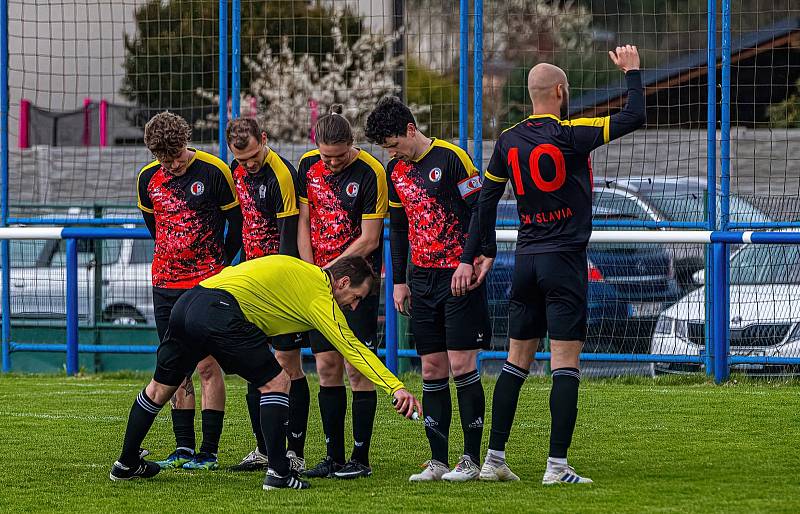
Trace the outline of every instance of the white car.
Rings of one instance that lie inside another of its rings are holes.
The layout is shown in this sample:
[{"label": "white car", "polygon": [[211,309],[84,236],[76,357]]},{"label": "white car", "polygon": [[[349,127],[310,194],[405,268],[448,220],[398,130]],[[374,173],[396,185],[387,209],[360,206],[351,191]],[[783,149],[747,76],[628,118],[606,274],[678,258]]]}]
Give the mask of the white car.
[{"label": "white car", "polygon": [[[78,240],[78,304],[80,320],[128,324],[154,323],[151,284],[151,265],[153,253],[153,241],[149,239],[131,240]],[[64,319],[66,312],[66,240],[11,240],[10,245],[10,289],[11,315],[13,319]],[[103,263],[98,266],[98,256]]]},{"label": "white car", "polygon": [[[742,248],[731,257],[730,308],[730,355],[784,357],[800,357],[800,245],[766,245],[752,244]],[[706,309],[705,286],[690,293],[660,315],[652,338],[651,354],[675,355],[704,355]],[[786,373],[786,366],[766,366],[758,364],[738,364],[731,368],[755,372]],[[654,372],[697,370],[697,365],[657,363],[652,367]],[[696,274],[697,281],[703,282],[702,271]]]}]

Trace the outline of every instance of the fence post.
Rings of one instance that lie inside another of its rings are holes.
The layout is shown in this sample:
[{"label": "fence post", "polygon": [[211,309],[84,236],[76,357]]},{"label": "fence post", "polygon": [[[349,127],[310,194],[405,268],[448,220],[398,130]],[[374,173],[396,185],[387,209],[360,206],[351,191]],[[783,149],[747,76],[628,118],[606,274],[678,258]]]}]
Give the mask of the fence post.
[{"label": "fence post", "polygon": [[387,236],[384,239],[384,268],[385,308],[385,326],[384,333],[386,344],[386,353],[385,362],[387,367],[391,372],[396,374],[398,369],[398,345],[397,322],[397,313],[394,307],[393,294],[393,274],[390,243]]},{"label": "fence post", "polygon": [[[8,67],[9,63],[8,40],[8,0],[0,0],[0,205],[0,226],[6,226],[9,213],[8,199],[9,153],[8,127],[9,105],[9,84]],[[2,327],[0,331],[2,339],[2,372],[7,373],[11,370],[10,349],[10,264],[9,241],[4,239],[0,244],[0,259],[2,267]]]},{"label": "fence post", "polygon": [[483,0],[474,0],[475,21],[474,30],[474,71],[473,86],[474,90],[473,119],[473,131],[474,149],[473,151],[475,162],[481,176],[483,176],[484,165],[483,167],[482,102],[483,58]]},{"label": "fence post", "polygon": [[468,119],[469,113],[468,100],[469,96],[468,91],[469,81],[468,77],[469,27],[469,4],[468,0],[460,0],[460,53],[459,76],[459,146],[466,151],[468,150]]},{"label": "fence post", "polygon": [[66,339],[66,372],[68,376],[74,376],[78,371],[78,284],[77,239],[66,239],[66,326],[67,330]]},{"label": "fence post", "polygon": [[[719,229],[727,232],[729,221],[730,176],[730,85],[731,45],[730,0],[722,0],[722,67],[721,102],[721,127],[720,142],[721,146],[720,189],[720,218]],[[728,379],[730,373],[729,362],[729,262],[727,244],[715,245],[714,268],[716,273],[714,317],[715,353],[714,378],[718,384]]]},{"label": "fence post", "polygon": [[228,0],[219,0],[219,68],[218,86],[219,88],[219,119],[218,134],[219,148],[218,153],[220,159],[227,163],[227,146],[225,136],[225,130],[227,122],[228,96],[228,46],[227,42],[228,24]]},{"label": "fence post", "polygon": [[232,30],[231,53],[231,114],[232,118],[238,118],[241,114],[240,110],[241,68],[241,0],[232,0],[232,17],[231,22]]},{"label": "fence post", "polygon": [[[716,220],[716,87],[716,0],[708,0],[707,7],[707,151],[706,219],[707,223],[707,230],[713,231],[717,229]],[[706,302],[705,309],[706,330],[704,331],[705,347],[704,367],[709,377],[713,372],[713,353],[712,336],[714,328],[713,301],[713,289],[715,281],[713,260],[712,256],[713,246],[705,246],[705,270],[704,289]]]}]

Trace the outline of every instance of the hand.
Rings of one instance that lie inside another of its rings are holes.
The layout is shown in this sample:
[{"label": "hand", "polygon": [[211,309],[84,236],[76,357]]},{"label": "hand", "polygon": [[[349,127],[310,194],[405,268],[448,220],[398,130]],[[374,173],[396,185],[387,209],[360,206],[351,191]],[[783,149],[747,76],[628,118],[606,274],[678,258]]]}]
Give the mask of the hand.
[{"label": "hand", "polygon": [[411,293],[407,284],[395,284],[393,290],[393,297],[395,309],[401,314],[408,316],[410,316],[411,298]]},{"label": "hand", "polygon": [[415,412],[416,411],[421,418],[423,413],[420,401],[405,389],[400,389],[393,394],[393,406],[397,412],[407,418],[411,419]]},{"label": "hand", "polygon": [[453,296],[461,296],[466,294],[471,289],[470,286],[474,281],[473,268],[472,264],[460,263],[453,275],[451,281],[451,289]]},{"label": "hand", "polygon": [[486,257],[482,255],[480,255],[475,258],[473,267],[477,276],[476,280],[470,288],[470,289],[474,289],[478,287],[485,279],[492,267],[495,258]]},{"label": "hand", "polygon": [[632,70],[638,70],[640,67],[640,59],[636,46],[628,45],[616,48],[616,53],[612,51],[609,51],[609,56],[612,61],[621,71],[626,72]]}]

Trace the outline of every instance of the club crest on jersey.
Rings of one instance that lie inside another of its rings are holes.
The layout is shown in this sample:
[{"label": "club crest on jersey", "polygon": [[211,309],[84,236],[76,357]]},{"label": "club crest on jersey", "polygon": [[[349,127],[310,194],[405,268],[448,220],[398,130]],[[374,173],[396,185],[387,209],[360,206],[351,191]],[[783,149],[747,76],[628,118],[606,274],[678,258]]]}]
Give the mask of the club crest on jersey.
[{"label": "club crest on jersey", "polygon": [[190,186],[190,190],[193,195],[196,196],[202,195],[204,191],[204,185],[201,181],[196,181]]},{"label": "club crest on jersey", "polygon": [[432,182],[439,182],[441,179],[442,175],[442,171],[440,168],[436,167],[432,169],[431,169],[429,173],[429,180]]},{"label": "club crest on jersey", "polygon": [[481,189],[482,185],[480,176],[476,175],[465,179],[458,183],[459,192],[463,198],[465,198],[470,195]]},{"label": "club crest on jersey", "polygon": [[259,188],[259,198],[264,199],[266,195],[266,190],[267,190],[266,186],[262,184]]},{"label": "club crest on jersey", "polygon": [[352,182],[346,185],[346,193],[349,197],[353,198],[357,196],[359,189],[359,184],[355,182]]}]

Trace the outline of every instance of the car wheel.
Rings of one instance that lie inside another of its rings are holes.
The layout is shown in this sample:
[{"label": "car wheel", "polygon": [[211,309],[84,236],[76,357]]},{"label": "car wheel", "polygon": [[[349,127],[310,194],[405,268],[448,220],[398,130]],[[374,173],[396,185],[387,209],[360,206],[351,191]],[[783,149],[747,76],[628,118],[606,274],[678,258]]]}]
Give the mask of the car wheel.
[{"label": "car wheel", "polygon": [[103,321],[117,325],[125,326],[132,325],[145,324],[145,318],[134,308],[126,306],[120,307],[111,307],[103,314]]}]

